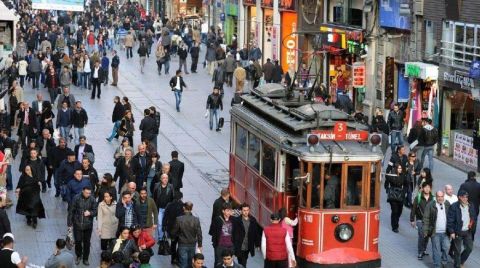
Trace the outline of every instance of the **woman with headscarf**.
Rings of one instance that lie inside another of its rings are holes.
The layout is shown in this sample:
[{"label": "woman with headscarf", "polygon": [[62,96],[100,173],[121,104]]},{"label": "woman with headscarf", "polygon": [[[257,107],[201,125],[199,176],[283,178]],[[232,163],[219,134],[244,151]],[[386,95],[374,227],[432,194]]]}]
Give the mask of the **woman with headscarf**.
[{"label": "woman with headscarf", "polygon": [[27,220],[27,225],[31,226],[35,229],[37,225],[37,218],[45,218],[45,213],[43,204],[41,200],[40,195],[41,183],[38,177],[34,176],[31,168],[28,164],[24,169],[22,174],[20,178],[15,192],[18,198],[18,201],[16,209],[17,214],[25,215]]},{"label": "woman with headscarf", "polygon": [[127,266],[127,267],[134,262],[134,259],[136,259],[140,250],[139,249],[136,244],[134,240],[131,238],[130,233],[130,229],[127,227],[122,227],[120,230],[120,234],[118,239],[116,240],[112,253],[119,251],[123,253],[125,258],[124,257],[124,262],[123,264]]}]

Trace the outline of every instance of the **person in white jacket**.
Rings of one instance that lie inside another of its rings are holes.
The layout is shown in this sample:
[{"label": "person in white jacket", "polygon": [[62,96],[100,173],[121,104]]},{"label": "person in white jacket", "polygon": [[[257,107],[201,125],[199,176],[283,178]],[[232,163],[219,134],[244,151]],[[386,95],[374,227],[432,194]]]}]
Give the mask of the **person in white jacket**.
[{"label": "person in white jacket", "polygon": [[23,87],[24,85],[25,78],[27,74],[28,63],[25,59],[21,59],[17,64],[18,73],[20,78],[20,86]]}]

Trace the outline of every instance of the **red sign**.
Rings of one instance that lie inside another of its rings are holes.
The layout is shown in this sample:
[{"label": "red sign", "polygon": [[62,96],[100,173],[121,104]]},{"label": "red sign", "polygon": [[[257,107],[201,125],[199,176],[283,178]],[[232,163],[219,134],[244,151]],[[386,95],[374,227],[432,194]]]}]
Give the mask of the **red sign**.
[{"label": "red sign", "polygon": [[353,77],[352,86],[355,88],[361,88],[365,87],[365,64],[360,62],[356,62],[355,64],[354,62],[352,69]]},{"label": "red sign", "polygon": [[325,140],[346,141],[367,141],[369,136],[368,131],[357,131],[359,130],[351,131],[347,131],[347,126],[345,122],[337,122],[334,127],[333,131],[323,130],[313,130],[312,133],[318,135],[320,140]]}]

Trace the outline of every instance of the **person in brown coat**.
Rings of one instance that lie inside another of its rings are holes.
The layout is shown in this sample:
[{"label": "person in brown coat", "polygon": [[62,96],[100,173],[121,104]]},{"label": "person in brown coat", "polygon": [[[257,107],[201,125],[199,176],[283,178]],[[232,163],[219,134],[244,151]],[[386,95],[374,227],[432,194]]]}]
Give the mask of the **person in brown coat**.
[{"label": "person in brown coat", "polygon": [[246,71],[241,65],[241,63],[237,63],[237,68],[234,70],[233,75],[236,81],[236,86],[235,88],[236,92],[242,92],[244,87],[246,76]]}]

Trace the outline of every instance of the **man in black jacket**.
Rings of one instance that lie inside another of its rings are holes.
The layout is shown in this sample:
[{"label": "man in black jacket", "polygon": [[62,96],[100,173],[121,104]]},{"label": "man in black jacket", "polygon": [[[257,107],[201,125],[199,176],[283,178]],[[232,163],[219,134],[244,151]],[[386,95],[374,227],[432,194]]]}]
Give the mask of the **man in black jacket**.
[{"label": "man in black jacket", "polygon": [[42,135],[37,138],[37,145],[39,149],[41,157],[47,171],[47,175],[46,182],[48,188],[51,188],[51,180],[53,173],[53,169],[50,164],[49,160],[51,160],[52,153],[55,148],[56,145],[54,140],[51,135],[48,129],[44,129],[42,132]]},{"label": "man in black jacket", "polygon": [[417,242],[418,250],[418,259],[422,260],[424,255],[426,255],[426,251],[428,243],[428,237],[424,237],[423,226],[423,219],[425,208],[431,201],[432,203],[434,198],[431,193],[431,189],[430,185],[425,181],[421,186],[422,188],[421,193],[414,199],[410,215],[410,220],[412,228],[417,228],[418,234],[418,244]]},{"label": "man in black jacket", "polygon": [[183,89],[184,87],[187,88],[186,84],[184,83],[181,70],[177,70],[176,72],[176,76],[172,77],[169,83],[170,86],[175,95],[176,103],[176,108],[177,112],[180,112],[180,106]]},{"label": "man in black jacket", "polygon": [[186,60],[188,56],[188,49],[187,45],[182,43],[179,46],[177,53],[179,56],[179,66],[178,70],[182,71],[181,70],[183,65],[185,73],[185,74],[189,74],[189,72],[187,70],[187,64]]},{"label": "man in black jacket", "polygon": [[197,73],[197,66],[199,57],[199,53],[200,49],[198,43],[196,42],[194,42],[192,47],[190,49],[191,59],[192,57],[191,72],[193,73]]},{"label": "man in black jacket", "polygon": [[174,200],[174,189],[172,184],[168,183],[169,177],[165,174],[160,175],[160,183],[156,183],[154,189],[153,194],[153,198],[158,209],[158,238],[161,239],[164,234],[165,228],[163,225],[163,221],[165,210],[167,205]]},{"label": "man in black jacket", "polygon": [[92,165],[95,161],[95,156],[92,145],[88,144],[86,141],[86,137],[82,134],[79,139],[79,144],[74,147],[74,150],[76,158],[79,163],[82,163],[82,160],[86,158],[87,159],[89,159]]},{"label": "man in black jacket", "polygon": [[52,149],[52,153],[49,155],[48,164],[49,162],[49,167],[52,168],[54,176],[54,183],[56,190],[56,196],[57,198],[60,194],[60,190],[61,180],[62,179],[58,173],[59,168],[62,162],[67,159],[67,155],[70,151],[74,155],[73,151],[66,146],[66,141],[64,138],[60,138],[58,146],[57,146]]},{"label": "man in black jacket", "polygon": [[[468,193],[469,201],[473,206],[475,213],[475,223],[477,222],[477,218],[479,214],[480,196],[480,184],[476,179],[476,173],[475,171],[471,171],[467,173],[467,180],[463,183],[461,185],[459,189],[459,193],[462,189]],[[474,236],[476,231],[476,224],[472,226],[472,235]]]},{"label": "man in black jacket", "polygon": [[390,111],[387,122],[389,126],[391,132],[390,135],[391,143],[391,147],[392,153],[395,149],[395,146],[400,145],[398,146],[403,146],[404,142],[403,137],[404,117],[404,113],[400,108],[399,104],[395,102],[394,106],[393,111]]},{"label": "man in black jacket", "polygon": [[216,86],[216,87],[213,88],[213,92],[209,95],[207,99],[206,106],[207,112],[209,112],[209,122],[210,130],[214,129],[213,128],[213,119],[215,116],[215,120],[216,132],[220,131],[218,118],[219,110],[223,110],[223,107],[222,98],[220,95],[220,88]]},{"label": "man in black jacket", "polygon": [[112,54],[113,55],[111,64],[112,72],[112,81],[111,85],[113,86],[117,86],[118,80],[118,72],[120,61],[118,56],[116,52],[116,50],[114,50]]},{"label": "man in black jacket", "polygon": [[234,201],[230,199],[230,193],[228,188],[223,188],[220,193],[220,197],[215,200],[213,204],[212,214],[211,221],[210,230],[211,230],[213,223],[214,219],[222,215],[222,210],[224,203],[231,204],[233,208],[234,207],[235,207]]},{"label": "man in black jacket", "polygon": [[150,115],[155,121],[155,135],[152,142],[156,150],[158,147],[157,143],[157,139],[159,132],[159,130],[161,122],[161,116],[160,112],[157,112],[156,108],[153,106],[152,105],[149,109],[151,110]]},{"label": "man in black jacket", "polygon": [[201,253],[202,249],[202,232],[200,222],[198,218],[192,215],[193,204],[190,202],[185,202],[184,207],[184,215],[177,218],[174,227],[172,231],[172,235],[178,242],[178,249],[179,261],[180,267],[187,267],[191,263],[196,250],[197,248]]},{"label": "man in black jacket", "polygon": [[38,151],[35,149],[31,149],[29,152],[30,157],[24,161],[23,165],[20,166],[20,170],[18,170],[22,173],[24,172],[27,165],[31,167],[32,175],[37,178],[39,179],[39,180],[42,184],[42,192],[45,193],[47,187],[45,179],[45,170],[44,165],[42,161],[38,156]]},{"label": "man in black jacket", "polygon": [[[95,94],[97,93],[96,97],[100,99],[101,93],[101,85],[103,81],[104,77],[104,72],[101,66],[99,61],[96,61],[91,71],[91,78],[92,90],[91,99],[95,99]],[[95,90],[99,89],[98,90],[98,91]]]},{"label": "man in black jacket", "polygon": [[151,110],[149,109],[145,109],[144,112],[144,117],[141,121],[139,128],[141,131],[141,140],[148,140],[152,145],[154,140],[156,136],[156,124],[155,119],[150,116]]},{"label": "man in black jacket", "polygon": [[137,148],[138,148],[138,153],[133,157],[132,162],[132,169],[134,173],[135,177],[135,181],[137,185],[137,191],[139,191],[142,187],[146,187],[147,178],[149,170],[151,166],[151,158],[147,156],[146,148],[144,144],[140,144]]},{"label": "man in black jacket", "polygon": [[228,249],[234,250],[232,230],[233,230],[232,215],[232,206],[228,203],[224,203],[222,209],[222,215],[215,218],[212,223],[209,233],[212,237],[212,243],[214,250],[215,254],[215,258],[214,267],[222,262],[222,254],[223,250]]},{"label": "man in black jacket", "polygon": [[122,227],[126,227],[131,228],[131,227],[140,223],[140,214],[138,206],[137,207],[132,199],[132,194],[129,190],[122,192],[121,200],[117,204],[116,209],[115,216],[118,220],[118,224],[117,235],[118,236]]},{"label": "man in black jacket", "polygon": [[246,267],[247,263],[248,255],[255,256],[255,248],[259,248],[261,243],[261,228],[258,224],[256,219],[250,213],[250,206],[245,203],[240,206],[241,211],[241,215],[237,217],[233,218],[233,228],[232,232],[235,254],[237,257],[239,264],[240,264]]},{"label": "man in black jacket", "polygon": [[81,194],[75,196],[69,208],[67,222],[68,228],[73,228],[73,232],[75,241],[76,265],[79,265],[82,257],[84,266],[89,266],[89,261],[88,261],[90,250],[90,244],[93,227],[93,219],[97,214],[97,205],[94,198],[91,194],[92,190],[88,187],[84,187]]},{"label": "man in black jacket", "polygon": [[169,178],[174,188],[178,193],[182,187],[183,189],[183,179],[184,167],[184,163],[178,160],[178,152],[176,151],[172,151],[171,154],[172,159],[169,163],[170,165]]},{"label": "man in black jacket", "polygon": [[82,105],[81,101],[76,101],[75,106],[75,107],[72,112],[72,121],[74,129],[74,136],[75,144],[79,145],[79,141],[80,137],[84,135],[84,131],[86,126],[88,123],[88,116],[86,111],[82,106]]},{"label": "man in black jacket", "polygon": [[139,56],[140,62],[141,72],[143,75],[144,69],[146,58],[148,51],[147,44],[145,38],[142,38],[138,49],[137,52]]},{"label": "man in black jacket", "polygon": [[111,142],[113,138],[117,138],[118,140],[118,133],[117,133],[121,123],[121,121],[125,114],[125,108],[122,104],[119,96],[115,96],[114,99],[115,106],[112,115],[112,123],[114,123],[114,125],[110,137],[106,138],[107,142]]},{"label": "man in black jacket", "polygon": [[175,192],[174,196],[174,200],[166,206],[163,218],[162,223],[161,222],[163,228],[168,234],[171,239],[170,249],[171,255],[171,264],[178,264],[178,257],[177,248],[178,240],[171,235],[176,221],[177,217],[184,215],[183,208],[184,204],[182,200],[183,196],[183,192]]}]

